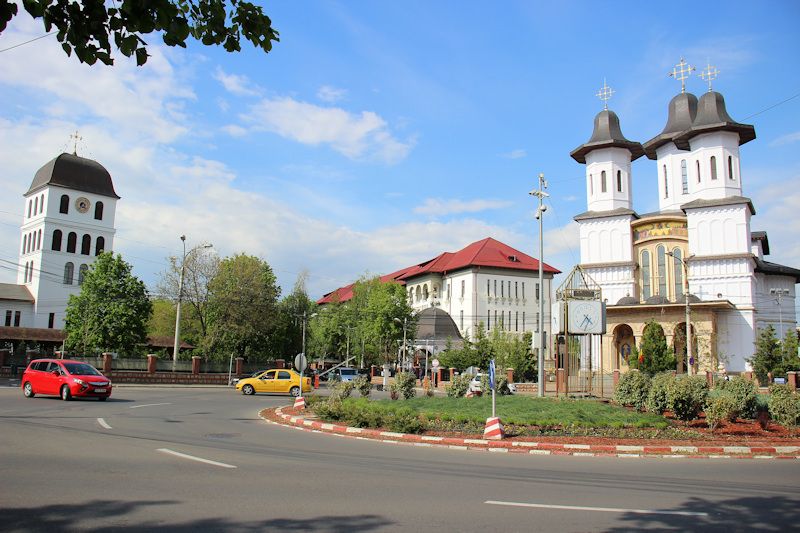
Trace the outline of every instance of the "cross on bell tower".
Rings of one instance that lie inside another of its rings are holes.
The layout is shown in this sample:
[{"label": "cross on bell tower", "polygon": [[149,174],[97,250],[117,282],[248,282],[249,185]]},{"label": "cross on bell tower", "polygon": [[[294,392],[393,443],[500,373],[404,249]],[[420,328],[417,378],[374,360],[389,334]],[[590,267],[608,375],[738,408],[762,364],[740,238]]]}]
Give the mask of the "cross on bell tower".
[{"label": "cross on bell tower", "polygon": [[607,85],[605,78],[604,79],[604,84],[602,88],[595,95],[603,102],[604,106],[604,110],[608,109],[607,101],[611,98],[615,91],[609,87]]},{"label": "cross on bell tower", "polygon": [[708,91],[712,93],[712,81],[717,78],[720,72],[715,66],[710,65],[710,60],[707,65],[706,69],[702,70],[700,76],[708,85]]},{"label": "cross on bell tower", "polygon": [[688,64],[682,56],[679,63],[679,64],[675,66],[669,76],[681,82],[681,92],[685,94],[685,80],[690,76],[691,72],[696,70],[695,67]]},{"label": "cross on bell tower", "polygon": [[82,141],[83,140],[82,136],[80,136],[78,131],[77,130],[72,134],[70,134],[70,140],[73,141],[73,155],[77,155],[77,145],[78,141]]}]

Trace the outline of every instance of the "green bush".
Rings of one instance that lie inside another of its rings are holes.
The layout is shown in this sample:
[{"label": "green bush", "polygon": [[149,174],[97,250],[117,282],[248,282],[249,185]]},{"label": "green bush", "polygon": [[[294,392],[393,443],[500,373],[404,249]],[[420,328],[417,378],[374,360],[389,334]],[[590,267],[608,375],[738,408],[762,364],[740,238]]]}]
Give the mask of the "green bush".
[{"label": "green bush", "polygon": [[788,428],[793,429],[797,424],[800,413],[800,405],[797,397],[789,386],[784,384],[776,384],[769,387],[770,395],[768,402],[769,413],[772,419],[779,424]]},{"label": "green bush", "polygon": [[506,374],[501,376],[496,376],[495,387],[496,385],[496,390],[497,394],[502,395],[510,395],[511,393],[510,389],[508,385],[508,380]]},{"label": "green bush", "polygon": [[657,374],[652,378],[651,385],[646,401],[646,410],[652,413],[662,415],[669,407],[669,387],[671,382],[675,380],[675,375],[671,372],[663,372]]},{"label": "green bush", "polygon": [[383,415],[379,410],[371,409],[368,405],[364,406],[350,402],[345,406],[345,419],[349,421],[352,426],[364,428],[375,428],[383,425]]},{"label": "green bush", "polygon": [[633,370],[622,375],[614,393],[614,401],[622,405],[632,406],[641,411],[645,406],[651,384],[651,380],[646,374]]},{"label": "green bush", "polygon": [[409,399],[414,397],[416,393],[415,389],[416,381],[416,377],[411,372],[400,372],[395,375],[395,380],[390,388],[390,392],[393,387],[395,391],[402,395],[404,399]]},{"label": "green bush", "polygon": [[393,431],[403,433],[420,433],[423,429],[423,423],[415,411],[409,407],[401,407],[390,416],[386,422],[389,428]]},{"label": "green bush", "polygon": [[482,374],[480,379],[481,387],[481,392],[484,396],[491,393],[491,391],[489,383],[489,377],[487,373],[483,373],[485,374]]},{"label": "green bush", "polygon": [[734,422],[739,412],[738,402],[735,397],[731,394],[727,392],[722,392],[709,400],[705,409],[706,421],[709,428],[713,431],[724,421]]},{"label": "green bush", "polygon": [[676,418],[683,421],[690,421],[698,418],[700,412],[704,409],[708,393],[708,385],[705,376],[680,376],[671,382],[669,388],[669,407],[673,412]]},{"label": "green bush", "polygon": [[758,408],[757,395],[757,391],[755,383],[741,376],[737,376],[729,381],[721,381],[718,388],[731,396],[736,401],[739,414],[742,418],[752,419],[756,416]]},{"label": "green bush", "polygon": [[345,413],[342,400],[336,397],[329,397],[328,401],[317,403],[314,407],[315,413],[321,418],[327,420],[334,421],[343,420]]},{"label": "green bush", "polygon": [[356,385],[352,382],[337,382],[331,389],[330,397],[334,397],[342,400],[350,397],[351,394]]},{"label": "green bush", "polygon": [[354,386],[359,392],[362,397],[367,397],[371,394],[372,385],[370,377],[363,374],[358,376],[354,382]]},{"label": "green bush", "polygon": [[463,397],[468,390],[472,375],[468,374],[461,374],[452,378],[450,384],[446,387],[447,395],[450,397]]}]

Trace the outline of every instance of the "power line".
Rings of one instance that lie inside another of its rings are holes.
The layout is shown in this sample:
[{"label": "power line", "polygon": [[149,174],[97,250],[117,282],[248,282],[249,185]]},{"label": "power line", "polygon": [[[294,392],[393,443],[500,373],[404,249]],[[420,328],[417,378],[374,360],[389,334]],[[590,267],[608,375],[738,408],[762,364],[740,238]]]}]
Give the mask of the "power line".
[{"label": "power line", "polygon": [[46,34],[17,44],[4,49],[0,49],[0,53],[8,51],[36,41],[52,35],[54,35],[58,32],[51,32]]}]

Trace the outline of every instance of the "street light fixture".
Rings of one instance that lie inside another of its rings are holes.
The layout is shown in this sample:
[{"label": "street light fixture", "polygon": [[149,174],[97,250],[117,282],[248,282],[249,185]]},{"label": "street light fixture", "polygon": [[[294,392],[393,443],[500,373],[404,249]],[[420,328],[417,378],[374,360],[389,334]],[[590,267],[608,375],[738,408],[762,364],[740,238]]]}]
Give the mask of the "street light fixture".
[{"label": "street light fixture", "polygon": [[539,346],[538,353],[538,397],[544,397],[544,356],[545,342],[544,319],[544,298],[543,275],[543,215],[547,208],[543,203],[543,199],[550,196],[543,190],[547,188],[547,183],[544,178],[544,174],[540,172],[539,177],[539,189],[531,191],[529,194],[538,198],[538,207],[535,216],[539,223],[539,257],[538,280],[540,293],[539,294],[539,314],[537,327],[539,338],[538,342]]},{"label": "street light fixture", "polygon": [[403,371],[407,370],[406,366],[407,362],[407,346],[406,342],[407,342],[406,336],[407,330],[407,317],[404,317],[402,321],[398,318],[396,316],[393,320],[398,323],[402,324],[403,330],[403,350],[402,363],[401,361]]},{"label": "street light fixture", "polygon": [[[687,358],[688,373],[693,376],[694,372],[694,367],[691,363],[693,359],[693,349],[691,337],[690,312],[689,287],[688,272],[688,266],[685,260],[681,257],[675,255],[674,252],[669,251],[665,253],[681,263],[684,273],[684,279],[685,319],[686,329],[685,338]],[[693,254],[688,257],[693,257]]]},{"label": "street light fixture", "polygon": [[185,264],[186,258],[199,249],[203,249],[212,248],[213,245],[209,243],[196,246],[187,253],[186,248],[186,236],[181,234],[180,238],[183,244],[183,253],[179,281],[179,287],[176,312],[176,320],[174,341],[173,354],[173,360],[172,371],[175,372],[177,368],[177,363],[180,344],[180,333],[181,307],[183,284],[185,269]]},{"label": "street light fixture", "polygon": [[780,340],[782,343],[784,339],[783,334],[782,307],[782,297],[788,295],[790,291],[785,288],[770,288],[770,294],[776,296],[776,302],[778,306],[779,310],[779,318]]}]

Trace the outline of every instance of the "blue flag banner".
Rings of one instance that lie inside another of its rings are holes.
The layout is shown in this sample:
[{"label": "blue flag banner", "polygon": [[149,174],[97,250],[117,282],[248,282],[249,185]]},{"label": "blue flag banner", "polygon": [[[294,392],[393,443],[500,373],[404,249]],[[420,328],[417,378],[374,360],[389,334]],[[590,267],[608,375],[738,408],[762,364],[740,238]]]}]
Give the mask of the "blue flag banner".
[{"label": "blue flag banner", "polygon": [[489,385],[491,390],[495,390],[495,361],[493,358],[489,363]]}]

